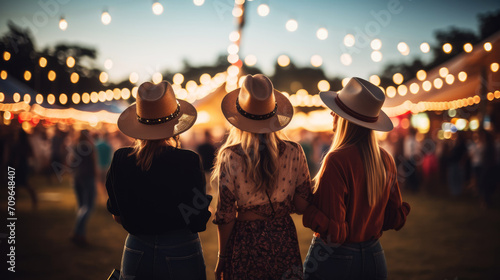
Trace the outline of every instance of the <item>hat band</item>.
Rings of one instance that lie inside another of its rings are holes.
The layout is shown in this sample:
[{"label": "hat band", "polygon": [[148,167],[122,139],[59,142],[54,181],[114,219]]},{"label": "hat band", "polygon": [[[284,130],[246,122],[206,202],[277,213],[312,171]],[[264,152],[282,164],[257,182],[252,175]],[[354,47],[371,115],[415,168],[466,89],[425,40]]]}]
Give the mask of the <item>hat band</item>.
[{"label": "hat band", "polygon": [[177,102],[177,108],[175,112],[169,115],[164,117],[147,119],[148,118],[143,118],[138,115],[137,114],[137,119],[140,123],[144,124],[149,125],[161,124],[169,121],[173,119],[177,118],[180,112],[180,105],[178,101]]},{"label": "hat band", "polygon": [[378,120],[378,116],[374,117],[364,115],[357,112],[353,110],[343,103],[339,97],[339,95],[337,95],[335,99],[335,102],[339,107],[341,109],[346,113],[351,116],[359,120],[366,122],[374,123],[375,122]]},{"label": "hat band", "polygon": [[275,102],[275,106],[273,110],[269,113],[262,115],[260,115],[252,114],[242,109],[239,103],[239,97],[237,97],[236,102],[236,107],[238,112],[243,116],[249,119],[256,120],[264,120],[268,119],[272,117],[277,113],[278,104],[279,103]]}]

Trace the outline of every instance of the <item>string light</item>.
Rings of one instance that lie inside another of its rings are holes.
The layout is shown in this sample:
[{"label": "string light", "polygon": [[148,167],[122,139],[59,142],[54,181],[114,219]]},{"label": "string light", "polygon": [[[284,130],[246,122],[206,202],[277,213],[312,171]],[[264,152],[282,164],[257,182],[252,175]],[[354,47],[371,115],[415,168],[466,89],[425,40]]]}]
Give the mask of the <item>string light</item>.
[{"label": "string light", "polygon": [[381,81],[379,76],[377,75],[372,75],[369,77],[369,81],[373,84],[377,86],[379,86]]},{"label": "string light", "polygon": [[373,39],[370,44],[371,48],[375,51],[377,51],[381,49],[382,45],[382,41],[379,39]]},{"label": "string light", "polygon": [[355,42],[355,38],[352,34],[348,34],[346,35],[345,36],[343,42],[345,46],[350,47],[354,46]]},{"label": "string light", "polygon": [[317,86],[320,92],[321,91],[326,91],[330,90],[330,83],[326,80],[322,80],[320,81],[319,81]]},{"label": "string light", "polygon": [[109,78],[108,74],[105,72],[101,72],[99,76],[99,79],[102,84],[103,82],[103,84],[108,82],[108,78]]},{"label": "string light", "polygon": [[328,30],[325,28],[319,28],[316,33],[317,38],[320,40],[326,40],[328,37]]},{"label": "string light", "polygon": [[44,99],[42,94],[37,94],[35,98],[35,100],[37,104],[41,104],[43,103],[43,99]]},{"label": "string light", "polygon": [[106,59],[104,63],[104,65],[105,69],[109,70],[110,69],[113,67],[113,61],[110,59]]},{"label": "string light", "polygon": [[491,71],[493,72],[497,72],[499,69],[499,63],[494,62],[494,64],[493,62],[490,66]]},{"label": "string light", "polygon": [[419,85],[416,83],[412,83],[409,88],[410,92],[413,94],[417,94],[419,90]]},{"label": "string light", "polygon": [[472,52],[473,48],[472,44],[471,43],[467,43],[463,45],[465,46],[463,47],[465,52],[469,53]]},{"label": "string light", "polygon": [[77,93],[73,93],[72,97],[72,101],[75,105],[76,104],[80,103],[81,98],[79,94]]},{"label": "string light", "polygon": [[11,56],[10,52],[6,51],[5,50],[3,54],[3,58],[5,61],[9,61],[11,57]]},{"label": "string light", "polygon": [[408,90],[406,86],[404,85],[399,85],[397,89],[398,93],[400,96],[404,96],[406,95]]},{"label": "string light", "polygon": [[157,72],[153,74],[152,79],[153,83],[155,84],[159,84],[163,79],[163,77],[161,73]]},{"label": "string light", "polygon": [[322,65],[323,61],[321,57],[322,56],[316,55],[314,55],[312,56],[310,61],[312,66],[316,67],[320,67]]},{"label": "string light", "polygon": [[193,0],[194,5],[198,6],[202,6],[204,4],[205,0]]},{"label": "string light", "polygon": [[49,81],[54,81],[56,78],[56,73],[52,70],[51,69],[48,73],[48,77]]},{"label": "string light", "polygon": [[427,92],[431,90],[432,86],[432,83],[429,81],[424,81],[422,85],[422,89],[423,87],[424,91],[428,91]]},{"label": "string light", "polygon": [[41,68],[45,68],[47,65],[47,59],[43,57],[40,57],[39,62],[39,64]]},{"label": "string light", "polygon": [[449,54],[452,50],[452,45],[450,43],[447,43],[443,44],[442,48],[445,53]]},{"label": "string light", "polygon": [[266,4],[260,4],[257,9],[258,15],[262,17],[263,17],[267,16],[270,12],[270,9],[268,5]]},{"label": "string light", "polygon": [[73,84],[75,84],[79,81],[79,77],[78,73],[75,72],[71,74],[70,79]]},{"label": "string light", "polygon": [[181,85],[183,83],[184,79],[184,78],[183,74],[179,73],[177,73],[173,76],[173,80],[174,84]]},{"label": "string light", "polygon": [[444,78],[449,74],[449,70],[445,67],[443,67],[439,69],[439,75],[443,78]]},{"label": "string light", "polygon": [[485,42],[483,46],[486,51],[488,52],[492,50],[492,44],[489,42]]},{"label": "string light", "polygon": [[245,56],[245,64],[248,66],[254,66],[256,64],[257,60],[256,56],[252,54]]},{"label": "string light", "polygon": [[436,78],[433,83],[435,88],[438,89],[439,89],[443,86],[443,82],[441,78]]},{"label": "string light", "polygon": [[69,68],[73,68],[74,67],[76,62],[74,58],[71,56],[70,56],[66,59],[66,63]]},{"label": "string light", "polygon": [[448,74],[445,79],[446,83],[450,85],[453,84],[453,83],[455,79],[453,75],[452,74]]},{"label": "string light", "polygon": [[460,73],[459,71],[458,78],[461,82],[464,82],[467,78],[467,73],[463,71],[461,71]]},{"label": "string light", "polygon": [[402,83],[404,80],[404,78],[402,74],[401,73],[397,73],[393,75],[393,82],[398,85]]},{"label": "string light", "polygon": [[430,50],[430,45],[426,42],[425,42],[420,45],[420,49],[422,53],[428,53]]},{"label": "string light", "polygon": [[23,98],[23,101],[28,104],[31,102],[31,96],[29,94],[25,94]]},{"label": "string light", "polygon": [[286,22],[286,28],[289,32],[293,32],[297,30],[298,28],[298,23],[295,19],[291,19]]},{"label": "string light", "polygon": [[282,67],[285,67],[289,65],[290,63],[290,58],[286,55],[280,55],[277,60],[278,65]]},{"label": "string light", "polygon": [[67,29],[68,25],[68,23],[64,17],[61,17],[60,21],[59,22],[59,28],[63,31],[65,31]]},{"label": "string light", "polygon": [[406,56],[410,53],[410,49],[408,45],[404,42],[400,42],[399,44],[398,42],[397,48],[398,50],[402,55]]},{"label": "string light", "polygon": [[237,31],[232,31],[229,36],[229,39],[231,42],[235,42],[239,40],[240,38],[240,33]]},{"label": "string light", "polygon": [[396,96],[397,91],[395,87],[394,86],[391,86],[387,87],[386,91],[386,95],[390,98],[392,98]]},{"label": "string light", "polygon": [[138,73],[134,72],[132,72],[129,76],[129,80],[131,84],[134,84],[138,82],[139,77]]},{"label": "string light", "polygon": [[243,9],[239,7],[235,7],[234,9],[233,7],[232,14],[235,17],[241,17],[243,14]]},{"label": "string light", "polygon": [[352,64],[352,58],[350,54],[348,53],[344,53],[340,56],[340,60],[343,65],[347,66],[351,64]]},{"label": "string light", "polygon": [[101,22],[105,25],[109,25],[112,19],[110,14],[106,11],[104,11],[101,15]]},{"label": "string light", "polygon": [[379,51],[374,51],[371,53],[371,57],[372,61],[376,62],[380,62],[381,61],[383,56],[381,55],[383,54]]},{"label": "string light", "polygon": [[417,79],[421,81],[424,81],[426,79],[427,75],[425,71],[426,70],[419,70],[417,73]]},{"label": "string light", "polygon": [[65,105],[67,103],[68,99],[67,95],[63,93],[62,92],[59,96],[59,102],[63,105]]},{"label": "string light", "polygon": [[27,70],[24,72],[24,78],[26,81],[30,81],[32,76],[31,72]]},{"label": "string light", "polygon": [[155,1],[152,6],[152,10],[155,15],[161,15],[163,13],[164,9],[162,4],[157,1]]},{"label": "string light", "polygon": [[15,103],[19,102],[21,97],[19,93],[15,92],[13,95],[13,100]]}]

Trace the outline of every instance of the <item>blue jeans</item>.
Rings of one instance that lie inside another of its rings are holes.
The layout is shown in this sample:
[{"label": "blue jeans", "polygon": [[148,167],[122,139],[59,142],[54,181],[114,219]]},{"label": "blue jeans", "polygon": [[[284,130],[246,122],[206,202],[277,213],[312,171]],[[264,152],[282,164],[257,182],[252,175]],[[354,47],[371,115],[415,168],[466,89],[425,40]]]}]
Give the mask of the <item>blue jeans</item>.
[{"label": "blue jeans", "polygon": [[89,177],[85,178],[75,178],[74,186],[78,205],[77,218],[76,217],[75,233],[76,235],[85,236],[85,231],[87,221],[90,214],[94,206],[96,192],[95,181],[95,177]]},{"label": "blue jeans", "polygon": [[122,258],[120,280],[134,279],[135,280],[148,279],[146,280],[164,279],[173,280],[177,279],[194,280],[206,280],[206,275],[205,266],[201,244],[198,234],[186,229],[160,235],[135,235],[129,234],[126,240]]},{"label": "blue jeans", "polygon": [[320,237],[314,237],[305,260],[304,267],[304,280],[321,279],[321,280],[332,279],[387,279],[387,267],[384,252],[380,243],[378,240],[358,243],[343,244],[337,247],[327,245]]}]

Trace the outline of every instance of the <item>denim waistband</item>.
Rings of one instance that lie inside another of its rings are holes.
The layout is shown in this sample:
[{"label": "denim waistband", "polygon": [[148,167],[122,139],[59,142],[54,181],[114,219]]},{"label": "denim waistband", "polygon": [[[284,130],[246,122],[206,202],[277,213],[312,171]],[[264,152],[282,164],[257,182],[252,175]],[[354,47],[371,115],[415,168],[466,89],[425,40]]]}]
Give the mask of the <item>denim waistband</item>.
[{"label": "denim waistband", "polygon": [[180,246],[197,241],[199,241],[199,236],[197,233],[193,233],[188,229],[184,229],[180,230],[177,230],[162,234],[153,235],[149,235],[141,234],[137,235],[129,234],[129,238],[132,238],[148,246],[153,247],[157,246],[166,247],[176,247]]},{"label": "denim waistband", "polygon": [[374,247],[378,244],[379,244],[379,240],[378,239],[372,240],[356,243],[352,243],[334,244],[328,244],[320,237],[315,236],[314,238],[316,243],[317,242],[324,244],[328,246],[339,248],[343,248],[349,250],[355,251],[359,251]]}]

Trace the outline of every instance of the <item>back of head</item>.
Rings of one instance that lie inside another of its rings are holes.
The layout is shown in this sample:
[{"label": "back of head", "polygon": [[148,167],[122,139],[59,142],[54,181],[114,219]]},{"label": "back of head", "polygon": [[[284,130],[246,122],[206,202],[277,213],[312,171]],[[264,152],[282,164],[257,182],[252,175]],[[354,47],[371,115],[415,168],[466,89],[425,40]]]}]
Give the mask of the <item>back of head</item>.
[{"label": "back of head", "polygon": [[[376,136],[373,130],[360,126],[341,117],[337,119],[336,129],[332,144],[328,153],[335,152],[333,151],[354,145],[359,149],[365,172],[368,199],[368,204],[371,206],[375,204],[382,194],[386,181],[386,173],[385,164],[383,160]],[[323,161],[320,169],[314,179],[314,188],[316,189],[319,183],[319,179],[323,173],[326,167],[326,162]]]},{"label": "back of head", "polygon": [[272,193],[276,186],[277,180],[275,173],[278,169],[279,152],[278,145],[282,140],[277,132],[260,134],[243,131],[235,127],[232,127],[228,137],[224,144],[219,149],[212,177],[212,180],[217,180],[220,174],[222,164],[227,164],[230,160],[228,149],[234,147],[241,148],[245,166],[245,174],[246,178],[254,182],[255,186],[254,192],[265,192]]}]

